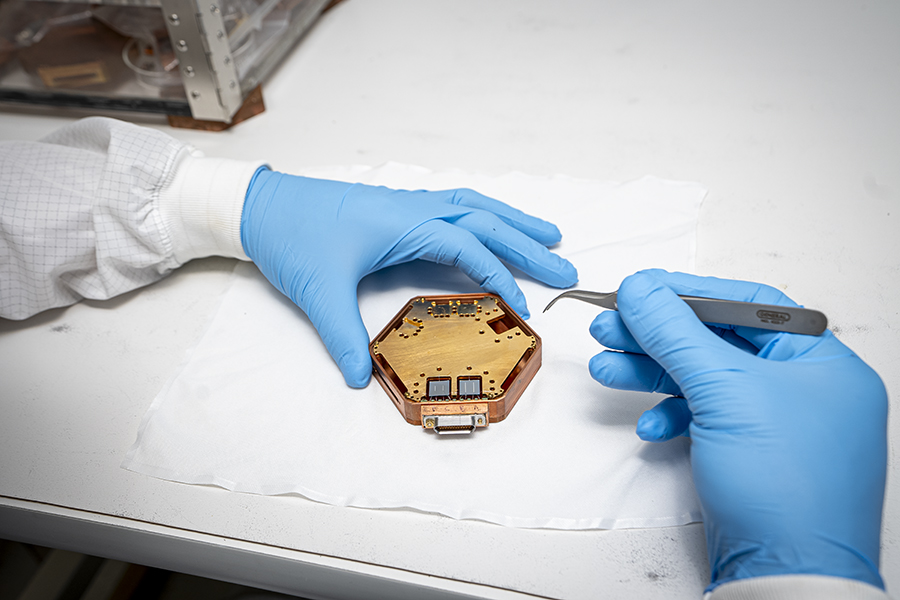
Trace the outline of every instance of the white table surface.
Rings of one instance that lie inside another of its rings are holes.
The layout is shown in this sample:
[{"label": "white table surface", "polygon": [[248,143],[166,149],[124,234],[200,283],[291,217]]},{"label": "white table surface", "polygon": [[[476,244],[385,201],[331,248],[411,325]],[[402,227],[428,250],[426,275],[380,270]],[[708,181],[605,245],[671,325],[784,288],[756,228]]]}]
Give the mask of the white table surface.
[{"label": "white table surface", "polygon": [[[896,412],[900,381],[900,241],[900,4],[888,1],[694,2],[399,1],[349,0],[326,14],[264,87],[267,112],[222,134],[170,129],[153,116],[136,119],[193,144],[210,155],[267,160],[280,171],[322,165],[404,163],[496,174],[517,170],[536,175],[564,174],[598,180],[626,180],[648,174],[703,183],[711,189],[699,219],[699,273],[764,281],[829,314],[834,331],[884,377]],[[148,406],[191,343],[197,339],[233,264],[224,258],[192,262],[163,282],[104,303],[86,302],[18,322],[0,321],[0,535],[318,597],[445,597],[698,598],[709,576],[701,525],[662,529],[572,532],[521,530],[412,512],[336,508],[293,497],[262,497],[156,480],[118,467]],[[884,514],[881,567],[890,592],[900,589],[900,477],[897,454],[900,425],[891,415],[891,470]],[[35,139],[78,117],[8,107],[0,116],[0,139]]]}]

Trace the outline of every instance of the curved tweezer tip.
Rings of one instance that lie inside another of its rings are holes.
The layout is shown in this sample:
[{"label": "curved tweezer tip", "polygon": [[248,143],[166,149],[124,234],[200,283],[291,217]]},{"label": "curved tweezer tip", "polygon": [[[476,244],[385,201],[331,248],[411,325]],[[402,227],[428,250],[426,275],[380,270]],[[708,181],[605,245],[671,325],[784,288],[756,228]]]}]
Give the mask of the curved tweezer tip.
[{"label": "curved tweezer tip", "polygon": [[613,310],[617,310],[616,297],[616,292],[606,293],[594,292],[582,290],[569,290],[561,294],[552,300],[545,308],[543,312],[548,310],[559,300],[565,298],[571,298],[579,300],[605,308]]},{"label": "curved tweezer tip", "polygon": [[559,300],[564,297],[565,297],[568,292],[564,292],[564,293],[559,295],[550,301],[547,306],[546,306],[542,312],[546,312]]}]

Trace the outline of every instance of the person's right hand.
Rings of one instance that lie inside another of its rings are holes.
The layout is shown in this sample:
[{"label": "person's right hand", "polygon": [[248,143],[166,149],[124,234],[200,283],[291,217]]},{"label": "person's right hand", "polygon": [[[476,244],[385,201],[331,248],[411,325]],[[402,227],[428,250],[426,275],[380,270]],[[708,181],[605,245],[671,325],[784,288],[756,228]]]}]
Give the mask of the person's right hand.
[{"label": "person's right hand", "polygon": [[884,588],[878,569],[881,519],[886,473],[888,395],[878,375],[829,331],[819,336],[780,333],[745,327],[706,327],[676,294],[793,306],[797,305],[775,288],[748,282],[731,281],[653,270],[630,276],[618,288],[618,312],[603,312],[593,322],[590,333],[602,344],[617,351],[603,351],[589,362],[592,376],[606,386],[621,389],[661,392],[670,396],[640,418],[637,433],[645,440],[662,441],[689,431],[694,481],[701,500],[711,568],[711,589],[727,581],[768,575],[815,574],[850,578]]}]

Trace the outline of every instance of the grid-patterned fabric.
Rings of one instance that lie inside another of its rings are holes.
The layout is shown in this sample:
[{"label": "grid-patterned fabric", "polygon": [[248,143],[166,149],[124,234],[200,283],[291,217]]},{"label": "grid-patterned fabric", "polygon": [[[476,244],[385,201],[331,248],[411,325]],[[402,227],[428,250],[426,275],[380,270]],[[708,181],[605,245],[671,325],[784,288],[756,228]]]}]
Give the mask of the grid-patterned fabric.
[{"label": "grid-patterned fabric", "polygon": [[106,299],[158,280],[179,265],[173,255],[173,246],[161,217],[158,205],[159,190],[171,175],[178,156],[185,154],[185,144],[157,131],[106,118],[87,118],[65,127],[37,142],[0,142],[0,316],[19,320],[50,308],[72,304],[83,298]]}]

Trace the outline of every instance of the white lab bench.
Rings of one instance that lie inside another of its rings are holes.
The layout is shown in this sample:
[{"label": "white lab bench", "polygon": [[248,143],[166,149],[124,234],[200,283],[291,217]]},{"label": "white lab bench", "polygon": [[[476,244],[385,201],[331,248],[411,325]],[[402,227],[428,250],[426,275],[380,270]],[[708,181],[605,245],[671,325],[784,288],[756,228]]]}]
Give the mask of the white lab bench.
[{"label": "white lab bench", "polygon": [[[150,116],[139,120],[193,144],[209,155],[266,160],[282,171],[325,165],[403,163],[495,174],[516,170],[535,175],[563,174],[598,180],[626,180],[647,174],[704,183],[710,191],[701,212],[698,234],[698,273],[764,281],[827,313],[837,334],[883,376],[896,411],[900,387],[900,226],[900,5],[886,0],[725,3],[703,0],[689,2],[348,0],[326,14],[264,87],[267,112],[222,134],[170,129]],[[215,258],[189,264],[160,283],[106,302],[84,302],[18,322],[0,320],[0,536],[264,587],[316,598],[522,598],[698,598],[709,576],[702,527],[601,531],[522,530],[407,511],[333,507],[294,496],[265,497],[164,481],[123,470],[119,466],[151,401],[201,332],[234,262]],[[900,430],[895,413],[891,418],[891,471],[885,506],[881,566],[890,592],[900,590],[900,476],[896,451]],[[1,139],[35,139],[76,118],[13,108],[0,113]]]}]

